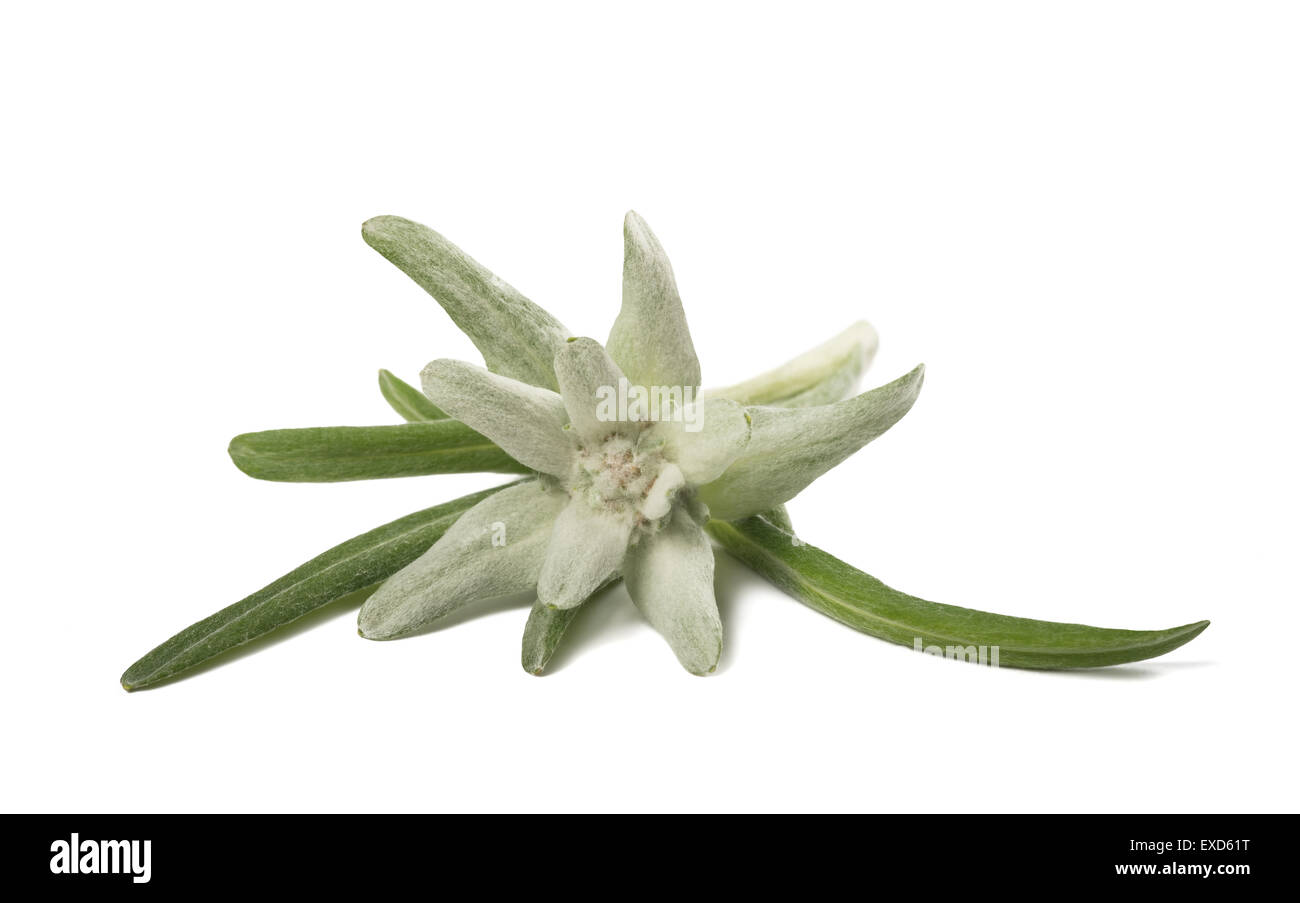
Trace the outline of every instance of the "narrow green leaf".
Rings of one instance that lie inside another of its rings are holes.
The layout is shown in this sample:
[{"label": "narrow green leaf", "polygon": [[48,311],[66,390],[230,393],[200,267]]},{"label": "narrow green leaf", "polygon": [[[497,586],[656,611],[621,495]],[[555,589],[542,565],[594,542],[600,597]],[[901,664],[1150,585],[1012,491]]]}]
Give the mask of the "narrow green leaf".
[{"label": "narrow green leaf", "polygon": [[620,577],[616,576],[609,579],[579,606],[567,609],[553,608],[539,601],[534,603],[526,623],[522,644],[521,662],[524,670],[535,675],[541,675],[557,648],[565,633],[582,608],[590,604],[607,589],[621,581]]},{"label": "narrow green leaf", "polygon": [[785,505],[780,505],[758,515],[786,532],[793,534],[794,530],[790,516]]},{"label": "narrow green leaf", "polygon": [[481,472],[528,473],[529,469],[515,461],[485,437],[457,421],[446,419],[439,421],[368,427],[324,427],[265,431],[238,435],[230,442],[229,453],[236,466],[250,476],[264,480],[294,482],[330,482],[451,473]]},{"label": "narrow green leaf", "polygon": [[364,240],[434,297],[460,329],[467,334],[482,354],[489,370],[534,385],[557,390],[552,364],[555,353],[570,333],[557,320],[432,229],[401,217],[382,216],[366,221],[361,228]]},{"label": "narrow green leaf", "polygon": [[557,609],[535,601],[528,618],[523,638],[521,662],[525,671],[539,676],[544,670],[569,626],[579,613],[580,607],[568,609]]},{"label": "narrow green leaf", "polygon": [[969,647],[998,647],[999,665],[1036,669],[1090,668],[1138,661],[1168,653],[1199,635],[1210,622],[1200,621],[1165,630],[1143,631],[1101,628],[999,615],[926,601],[894,590],[867,574],[810,545],[758,516],[735,522],[711,521],[707,529],[728,551],[778,587],[818,611],[869,635],[907,646]]},{"label": "narrow green leaf", "polygon": [[181,631],[130,666],[120,679],[124,689],[135,690],[165,680],[272,631],[345,596],[381,582],[423,554],[465,511],[506,486],[472,494],[408,515],[334,547],[248,597]]},{"label": "narrow green leaf", "polygon": [[394,410],[408,422],[425,422],[445,419],[449,416],[436,406],[419,390],[400,379],[386,369],[380,369],[379,374],[379,387],[384,398]]}]

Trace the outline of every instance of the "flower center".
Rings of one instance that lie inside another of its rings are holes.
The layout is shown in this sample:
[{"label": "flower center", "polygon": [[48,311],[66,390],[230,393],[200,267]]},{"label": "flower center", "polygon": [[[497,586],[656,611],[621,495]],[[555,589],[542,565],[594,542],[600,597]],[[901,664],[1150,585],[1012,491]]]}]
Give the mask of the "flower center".
[{"label": "flower center", "polygon": [[579,449],[569,489],[572,498],[583,497],[594,508],[632,519],[637,527],[652,531],[658,528],[670,513],[673,498],[684,484],[680,470],[663,455],[661,446],[651,442],[645,444],[614,433],[596,445]]}]

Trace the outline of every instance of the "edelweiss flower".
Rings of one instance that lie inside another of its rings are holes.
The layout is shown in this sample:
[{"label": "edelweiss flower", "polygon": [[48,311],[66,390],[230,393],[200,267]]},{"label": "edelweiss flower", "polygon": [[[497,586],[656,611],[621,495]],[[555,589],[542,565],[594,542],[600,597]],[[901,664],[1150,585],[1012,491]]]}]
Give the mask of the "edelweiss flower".
[{"label": "edelweiss flower", "polygon": [[930,654],[997,664],[1032,669],[1092,669],[1165,655],[1199,635],[1210,623],[1203,620],[1164,630],[1124,630],[1012,617],[926,601],[899,591],[796,537],[783,503],[892,425],[910,409],[922,385],[921,367],[890,384],[847,400],[877,345],[874,329],[862,322],[778,368],[729,388],[698,393],[700,370],[669,263],[646,223],[630,212],[625,223],[624,302],[605,349],[591,339],[572,338],[559,322],[437,233],[409,220],[383,216],[364,223],[363,238],[434,297],[481,351],[488,368],[437,360],[423,371],[424,393],[381,369],[378,388],[406,424],[269,430],[235,436],[228,447],[233,462],[249,476],[276,481],[327,482],[483,471],[529,475],[516,483],[493,487],[414,512],[334,546],[263,588],[180,631],[135,662],[120,678],[127,691],[159,684],[314,611],[382,583],[361,607],[361,635],[383,640],[411,634],[470,602],[536,589],[537,597],[524,630],[521,661],[526,671],[541,673],[582,603],[618,577],[688,670],[701,675],[717,668],[723,635],[713,594],[712,541],[799,602],[856,630]]},{"label": "edelweiss flower", "polygon": [[[573,611],[607,582],[622,576],[632,600],[667,641],[683,666],[695,675],[714,671],[721,653],[723,632],[713,592],[714,553],[703,527],[710,517],[730,520],[776,509],[819,476],[892,426],[909,410],[922,384],[922,367],[887,385],[840,403],[800,408],[741,404],[751,392],[740,387],[699,396],[700,369],[669,262],[658,241],[639,215],[627,214],[622,306],[605,347],[591,338],[571,338],[559,323],[430,230],[394,216],[370,220],[362,230],[368,242],[427,288],[483,351],[488,369],[450,360],[436,360],[422,371],[423,391],[440,409],[490,439],[536,475],[496,493],[466,512],[426,553],[390,578],[362,606],[358,627],[365,638],[390,639],[412,634],[465,604],[535,589],[538,602],[527,630],[546,630],[546,618]],[[611,417],[610,395],[631,386],[661,391],[662,406],[628,405],[626,418]]]}]

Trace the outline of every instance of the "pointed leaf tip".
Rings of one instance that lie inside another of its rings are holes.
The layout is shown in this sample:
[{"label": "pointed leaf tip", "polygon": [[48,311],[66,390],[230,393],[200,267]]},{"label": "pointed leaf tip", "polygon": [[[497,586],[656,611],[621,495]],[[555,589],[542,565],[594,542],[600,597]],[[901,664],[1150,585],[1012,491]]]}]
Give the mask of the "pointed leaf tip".
[{"label": "pointed leaf tip", "polygon": [[636,435],[638,425],[629,421],[602,420],[599,415],[599,400],[602,391],[617,390],[624,375],[600,343],[591,338],[575,337],[557,351],[554,363],[555,374],[560,387],[560,393],[572,427],[585,442],[595,442],[611,431],[630,436]]},{"label": "pointed leaf tip", "polygon": [[758,516],[731,522],[711,521],[706,528],[725,549],[772,583],[814,609],[866,634],[914,648],[919,640],[926,646],[937,646],[953,657],[952,650],[960,650],[963,658],[976,661],[995,649],[1000,666],[1036,669],[1094,668],[1135,662],[1163,655],[1191,641],[1210,624],[1205,620],[1165,630],[1134,630],[1103,628],[1001,615],[927,601],[901,592],[804,541],[793,543],[790,532]]},{"label": "pointed leaf tip", "polygon": [[280,628],[313,611],[375,585],[419,557],[451,527],[465,511],[507,487],[496,487],[408,515],[333,547],[250,596],[194,624],[164,642],[129,667],[120,679],[124,689],[133,692],[173,677]]},{"label": "pointed leaf tip", "polygon": [[693,674],[703,676],[715,670],[722,652],[723,630],[714,594],[714,555],[706,533],[690,517],[676,515],[660,533],[643,539],[629,551],[625,565],[625,582],[633,601],[651,624],[665,639],[684,668]]},{"label": "pointed leaf tip", "polygon": [[393,409],[408,422],[428,422],[445,419],[447,415],[431,402],[424,393],[405,382],[386,369],[380,369],[378,379],[381,394]]},{"label": "pointed leaf tip", "polygon": [[701,489],[700,498],[708,506],[713,517],[728,520],[754,515],[788,501],[819,477],[889,429],[910,410],[923,384],[924,365],[919,365],[901,378],[851,399],[831,405],[803,408],[751,407],[752,422],[749,442],[735,462],[716,480]]},{"label": "pointed leaf tip", "polygon": [[642,218],[630,210],[624,220],[624,261],[622,305],[606,345],[611,356],[634,384],[646,386],[700,386],[700,369],[670,262],[661,244]]}]

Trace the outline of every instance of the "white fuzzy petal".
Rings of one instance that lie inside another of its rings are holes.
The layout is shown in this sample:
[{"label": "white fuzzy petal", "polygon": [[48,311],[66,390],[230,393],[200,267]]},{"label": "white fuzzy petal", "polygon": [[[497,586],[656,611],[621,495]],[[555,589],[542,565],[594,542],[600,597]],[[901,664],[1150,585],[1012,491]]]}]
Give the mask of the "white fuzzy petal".
[{"label": "white fuzzy petal", "polygon": [[538,602],[561,609],[573,608],[580,604],[621,567],[628,546],[632,521],[622,516],[597,510],[580,498],[569,503],[558,516],[538,583]]},{"label": "white fuzzy petal", "polygon": [[661,469],[642,503],[641,511],[644,516],[655,521],[669,513],[673,496],[687,481],[677,464],[667,462]]},{"label": "white fuzzy petal", "polygon": [[492,495],[464,513],[426,553],[388,579],[363,605],[357,622],[362,635],[374,639],[388,639],[410,633],[467,604],[527,590],[535,586],[542,567],[555,519],[568,500],[563,492],[546,488],[538,480],[530,480]]},{"label": "white fuzzy petal", "polygon": [[408,275],[438,301],[454,321],[476,344],[491,371],[538,386],[556,388],[551,359],[568,333],[558,321],[432,229],[398,216],[379,216],[362,224],[363,239]]},{"label": "white fuzzy petal", "polygon": [[711,517],[728,520],[759,513],[790,500],[815,479],[882,434],[906,414],[916,399],[923,381],[924,368],[919,366],[902,378],[846,401],[819,407],[792,409],[772,407],[748,407],[752,423],[750,441],[741,456],[716,480],[701,489],[698,496],[709,508]]},{"label": "white fuzzy petal", "polygon": [[562,399],[574,431],[582,443],[595,444],[613,434],[635,436],[641,427],[634,422],[619,420],[618,397],[624,375],[602,346],[591,338],[574,338],[567,341],[556,353],[554,365]]},{"label": "white fuzzy petal", "polygon": [[492,373],[482,368],[458,361],[441,359],[428,364],[421,373],[425,394],[446,413],[487,437],[522,464],[548,474],[567,476],[573,459],[573,443],[564,427],[568,420],[562,400],[557,393]]},{"label": "white fuzzy petal", "polygon": [[743,452],[750,438],[750,424],[743,408],[735,402],[713,397],[686,407],[683,421],[666,421],[655,425],[648,441],[663,440],[667,457],[679,466],[689,484],[699,486],[716,480]]},{"label": "white fuzzy petal", "polygon": [[660,243],[643,219],[634,212],[628,212],[624,223],[625,253],[622,306],[606,344],[611,355],[634,384],[645,386],[700,386],[700,365],[695,352],[670,263]]},{"label": "white fuzzy petal", "polygon": [[722,626],[714,595],[714,554],[704,531],[684,512],[678,512],[662,531],[644,539],[630,550],[624,566],[625,581],[631,597],[647,619],[667,641],[683,666],[693,674],[702,675],[715,670],[722,651]]},{"label": "white fuzzy petal", "polygon": [[742,383],[725,388],[704,390],[704,397],[724,397],[749,405],[802,406],[835,403],[850,394],[860,375],[869,365],[878,347],[878,336],[873,327],[864,321],[859,321],[824,343],[773,369]]}]

